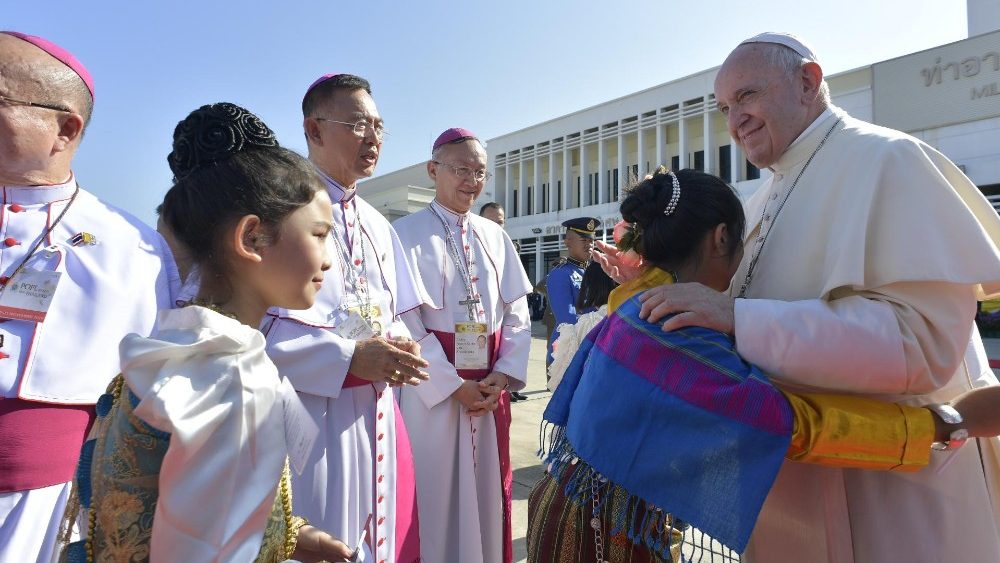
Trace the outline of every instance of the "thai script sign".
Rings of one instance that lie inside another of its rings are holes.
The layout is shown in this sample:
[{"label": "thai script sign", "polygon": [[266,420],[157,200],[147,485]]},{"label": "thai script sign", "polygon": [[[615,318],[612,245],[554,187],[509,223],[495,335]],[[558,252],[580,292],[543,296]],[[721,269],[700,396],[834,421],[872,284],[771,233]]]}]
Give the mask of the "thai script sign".
[{"label": "thai script sign", "polygon": [[1000,116],[1000,31],[957,42],[873,65],[873,116],[876,123],[909,132]]}]

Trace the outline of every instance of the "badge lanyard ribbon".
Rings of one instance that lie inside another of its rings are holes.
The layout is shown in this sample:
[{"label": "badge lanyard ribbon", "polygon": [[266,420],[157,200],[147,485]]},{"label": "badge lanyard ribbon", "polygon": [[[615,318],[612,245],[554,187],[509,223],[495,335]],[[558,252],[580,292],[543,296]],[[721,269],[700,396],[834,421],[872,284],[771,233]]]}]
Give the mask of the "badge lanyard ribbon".
[{"label": "badge lanyard ribbon", "polygon": [[[332,234],[338,250],[337,253],[347,280],[351,285],[351,290],[360,305],[362,317],[371,324],[372,320],[372,311],[370,293],[366,275],[366,253],[363,238],[361,234],[361,217],[355,204],[354,211],[354,224],[351,232],[346,231],[349,225],[345,225],[345,233],[341,233],[336,220],[334,221]],[[342,218],[347,223],[346,211],[352,202],[341,202]]]},{"label": "badge lanyard ribbon", "polygon": [[[463,279],[467,292],[467,298],[459,303],[467,307],[469,321],[474,323],[477,319],[477,306],[481,301],[476,292],[475,282],[472,272],[473,265],[472,256],[472,250],[470,245],[466,245],[466,251],[463,256],[453,235],[451,227],[439,210],[431,206],[434,213],[441,223],[445,233],[448,250],[459,274]],[[467,240],[471,241],[475,233],[470,222],[467,218],[463,221],[467,226]]]}]

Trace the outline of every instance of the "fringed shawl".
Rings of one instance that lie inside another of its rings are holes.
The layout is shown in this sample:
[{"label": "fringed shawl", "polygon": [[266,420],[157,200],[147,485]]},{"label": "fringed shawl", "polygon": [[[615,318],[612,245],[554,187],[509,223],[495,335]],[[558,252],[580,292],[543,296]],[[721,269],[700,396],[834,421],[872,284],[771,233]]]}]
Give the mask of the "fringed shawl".
[{"label": "fringed shawl", "polygon": [[586,337],[544,412],[545,425],[553,425],[540,453],[557,479],[573,464],[584,464],[564,492],[574,500],[590,505],[590,477],[604,478],[619,492],[650,507],[643,522],[633,522],[635,510],[616,515],[610,534],[626,533],[632,541],[665,554],[670,547],[643,531],[671,525],[668,514],[701,530],[731,549],[743,552],[764,500],[785,457],[793,428],[793,414],[785,398],[755,367],[740,360],[729,337],[713,330],[690,327],[666,333],[659,326],[639,319],[640,303],[636,291],[652,286],[652,280],[670,281],[667,273],[652,268],[641,279],[615,290],[617,308]]}]

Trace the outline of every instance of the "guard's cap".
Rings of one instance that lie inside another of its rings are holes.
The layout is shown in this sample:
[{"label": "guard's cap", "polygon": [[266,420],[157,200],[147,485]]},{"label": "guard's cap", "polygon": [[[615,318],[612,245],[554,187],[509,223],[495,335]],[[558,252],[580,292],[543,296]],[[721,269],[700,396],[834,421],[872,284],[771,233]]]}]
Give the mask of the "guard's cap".
[{"label": "guard's cap", "polygon": [[813,51],[804,41],[793,35],[787,33],[775,32],[765,32],[742,41],[739,45],[754,43],[764,43],[779,44],[791,49],[805,59],[812,62],[818,62],[818,58]]},{"label": "guard's cap", "polygon": [[570,231],[576,232],[576,233],[585,238],[593,239],[597,228],[600,224],[600,220],[592,217],[579,217],[564,221],[562,225]]}]

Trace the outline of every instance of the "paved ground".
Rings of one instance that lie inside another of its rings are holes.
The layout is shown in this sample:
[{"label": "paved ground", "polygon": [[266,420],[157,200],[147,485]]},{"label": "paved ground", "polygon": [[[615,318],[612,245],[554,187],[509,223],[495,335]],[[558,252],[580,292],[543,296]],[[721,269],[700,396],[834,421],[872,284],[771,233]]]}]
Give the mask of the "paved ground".
[{"label": "paved ground", "polygon": [[511,456],[514,483],[513,492],[513,542],[515,562],[526,561],[527,497],[532,487],[543,474],[543,470],[536,455],[541,417],[550,395],[545,386],[545,351],[544,326],[539,323],[533,323],[533,338],[529,361],[527,388],[523,392],[530,398],[526,401],[520,401],[512,405]]}]

